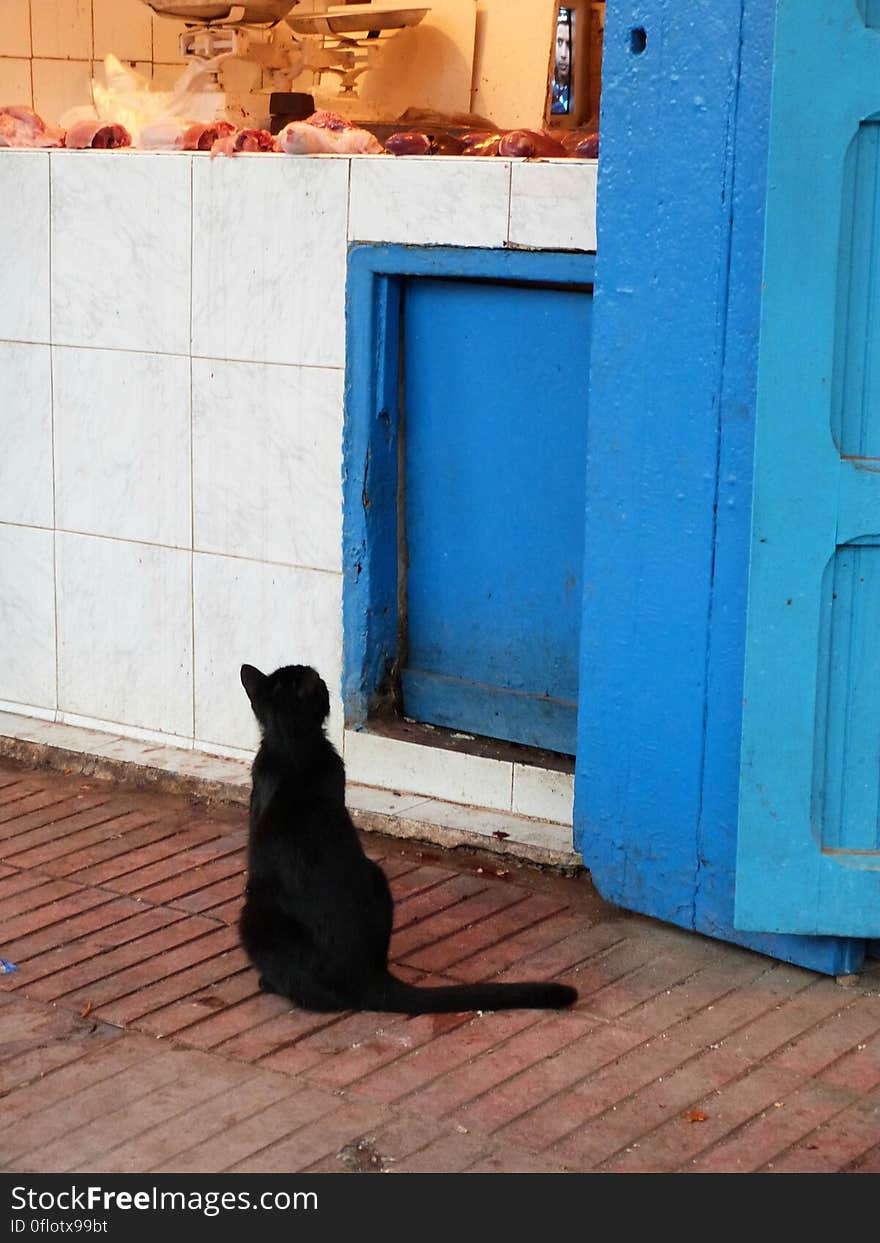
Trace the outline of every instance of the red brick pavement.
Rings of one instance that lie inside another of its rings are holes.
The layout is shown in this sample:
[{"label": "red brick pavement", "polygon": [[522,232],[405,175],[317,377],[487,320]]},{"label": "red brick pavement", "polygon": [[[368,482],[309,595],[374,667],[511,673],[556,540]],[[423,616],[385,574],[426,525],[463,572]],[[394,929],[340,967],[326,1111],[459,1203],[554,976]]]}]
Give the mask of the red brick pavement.
[{"label": "red brick pavement", "polygon": [[21,1171],[431,1171],[677,1171],[878,1172],[880,1168],[880,971],[870,970],[851,986],[615,910],[600,901],[586,879],[548,875],[496,859],[368,837],[367,850],[386,867],[398,905],[393,955],[399,973],[414,982],[551,977],[576,983],[581,1001],[566,1013],[520,1012],[408,1017],[380,1014],[315,1015],[261,993],[235,939],[247,834],[243,809],[200,805],[182,797],[133,791],[76,775],[27,770],[0,763],[0,955],[17,963],[18,972],[0,977],[0,1168]]}]

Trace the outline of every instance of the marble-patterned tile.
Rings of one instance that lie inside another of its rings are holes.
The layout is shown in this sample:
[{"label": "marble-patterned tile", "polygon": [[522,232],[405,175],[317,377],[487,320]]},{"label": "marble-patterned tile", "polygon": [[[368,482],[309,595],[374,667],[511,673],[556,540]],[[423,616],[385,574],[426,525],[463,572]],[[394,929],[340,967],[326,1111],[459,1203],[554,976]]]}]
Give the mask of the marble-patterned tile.
[{"label": "marble-patterned tile", "polygon": [[331,699],[331,716],[327,734],[341,746],[341,673],[342,651],[341,576],[332,574],[197,553],[194,558],[195,714],[197,747],[203,742],[251,751],[258,745],[259,736],[250,706],[240,682],[240,664],[249,662],[267,673],[284,664],[309,664],[316,668],[327,683]]},{"label": "marble-patterned tile", "polygon": [[190,159],[179,154],[82,151],[59,152],[52,155],[52,225],[53,247],[52,283],[53,339],[59,344],[186,354],[189,349],[190,255]]},{"label": "marble-patterned tile", "polygon": [[69,110],[90,105],[92,101],[91,82],[91,62],[87,60],[63,60],[35,59],[32,63],[34,108],[47,123],[57,126]]},{"label": "marble-patterned tile", "polygon": [[150,10],[142,0],[92,0],[94,19],[94,55],[101,59],[109,52],[126,61],[152,60],[152,22]]},{"label": "marble-patterned tile", "polygon": [[53,527],[52,438],[52,402],[49,346],[0,341],[0,521],[47,527]]},{"label": "marble-patterned tile", "polygon": [[346,227],[348,160],[339,158],[303,159],[264,155],[220,160],[193,159],[193,287],[192,338],[194,355],[223,359],[341,367],[344,361],[345,325]]},{"label": "marble-patterned tile", "polygon": [[192,737],[192,647],[191,552],[80,535],[57,534],[58,625],[59,629],[59,707],[64,713],[186,737]]},{"label": "marble-patterned tile", "polygon": [[190,363],[185,357],[102,350],[55,347],[53,351],[53,379],[55,435],[56,525],[71,531],[191,548],[190,459]]},{"label": "marble-patterned tile", "polygon": [[514,764],[513,811],[519,815],[571,825],[573,819],[574,775],[525,765]]},{"label": "marble-patterned tile", "polygon": [[349,234],[350,240],[410,244],[439,244],[469,246],[502,247],[507,243],[510,187],[510,162],[498,159],[412,157],[403,159],[353,158],[351,171]]},{"label": "marble-patterned tile", "polygon": [[509,811],[511,804],[512,766],[509,762],[489,759],[403,741],[364,731],[347,730],[345,734],[345,760],[348,780],[354,783],[424,795],[428,798]]},{"label": "marble-patterned tile", "polygon": [[7,702],[53,709],[56,703],[56,660],[55,597],[53,567],[53,532],[20,526],[0,525],[0,634],[2,638],[2,658],[0,662],[0,698]]},{"label": "marble-patterned tile", "polygon": [[561,161],[514,162],[512,168],[509,241],[511,246],[574,250],[594,252],[596,248],[597,161],[559,160]]},{"label": "marble-patterned tile", "polygon": [[31,3],[31,26],[34,56],[43,58],[88,60],[92,59],[92,0],[55,0],[51,3]]},{"label": "marble-patterned tile", "polygon": [[32,56],[30,0],[0,0],[0,57],[27,58]]},{"label": "marble-patterned tile", "polygon": [[339,370],[197,359],[193,361],[193,471],[195,547],[200,550],[320,569],[340,570],[342,507],[340,468],[343,391],[343,373]]},{"label": "marble-patterned tile", "polygon": [[0,200],[4,232],[15,244],[5,247],[0,268],[0,339],[48,343],[50,338],[49,293],[49,176],[50,158],[48,152],[5,150],[0,161]]}]

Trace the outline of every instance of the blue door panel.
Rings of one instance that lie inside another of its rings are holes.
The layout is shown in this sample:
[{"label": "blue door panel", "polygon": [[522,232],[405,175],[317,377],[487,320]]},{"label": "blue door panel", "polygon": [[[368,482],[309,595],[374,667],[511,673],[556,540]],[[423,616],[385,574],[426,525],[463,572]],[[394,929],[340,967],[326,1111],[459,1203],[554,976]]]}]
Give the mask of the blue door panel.
[{"label": "blue door panel", "polygon": [[746,929],[875,937],[880,933],[880,448],[880,128],[880,37],[876,4],[847,5],[835,0],[779,0],[772,107],[759,368],[736,895],[736,926]]},{"label": "blue door panel", "polygon": [[593,300],[587,291],[517,284],[413,279],[405,285],[403,321],[406,431],[407,658],[403,676],[404,711],[413,718],[572,754],[576,743],[588,377],[572,368],[571,360],[588,358]]}]

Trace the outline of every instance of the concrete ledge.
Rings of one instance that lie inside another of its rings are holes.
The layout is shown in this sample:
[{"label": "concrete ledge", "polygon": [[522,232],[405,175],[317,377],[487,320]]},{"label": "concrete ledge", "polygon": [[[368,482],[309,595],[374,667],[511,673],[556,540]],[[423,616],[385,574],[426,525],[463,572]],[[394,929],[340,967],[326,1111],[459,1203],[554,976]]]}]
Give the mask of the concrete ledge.
[{"label": "concrete ledge", "polygon": [[[250,796],[250,763],[213,755],[0,712],[0,755],[29,767],[74,771],[90,777],[122,782],[135,788],[182,794],[208,801],[246,805]],[[354,822],[361,830],[453,849],[459,847],[477,849],[570,873],[583,870],[582,858],[571,846],[571,826],[495,810],[469,806],[356,784],[348,784],[346,800]]]}]

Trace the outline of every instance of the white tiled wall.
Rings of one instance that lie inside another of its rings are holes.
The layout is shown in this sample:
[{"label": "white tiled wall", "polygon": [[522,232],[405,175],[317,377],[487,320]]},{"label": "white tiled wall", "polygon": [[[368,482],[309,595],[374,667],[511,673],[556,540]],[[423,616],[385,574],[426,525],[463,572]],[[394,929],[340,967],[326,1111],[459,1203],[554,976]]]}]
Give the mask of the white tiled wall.
[{"label": "white tiled wall", "polygon": [[[243,660],[269,669],[294,660],[316,665],[332,688],[331,737],[342,746],[341,450],[344,386],[346,252],[358,240],[494,245],[586,246],[595,236],[591,206],[596,166],[541,164],[521,182],[518,163],[260,156],[216,161],[200,156],[121,152],[0,152],[0,199],[16,243],[0,266],[0,635],[0,703],[23,713],[231,755],[252,753],[258,736],[237,672]],[[345,735],[351,780],[555,820],[570,818],[571,778],[361,735]],[[558,215],[534,209],[557,199],[564,207]]]},{"label": "white tiled wall", "polygon": [[90,103],[90,83],[107,53],[113,53],[163,90],[180,70],[177,40],[183,24],[154,16],[143,0],[0,0],[0,103],[23,104],[34,107],[49,123],[55,123],[68,108]]}]

